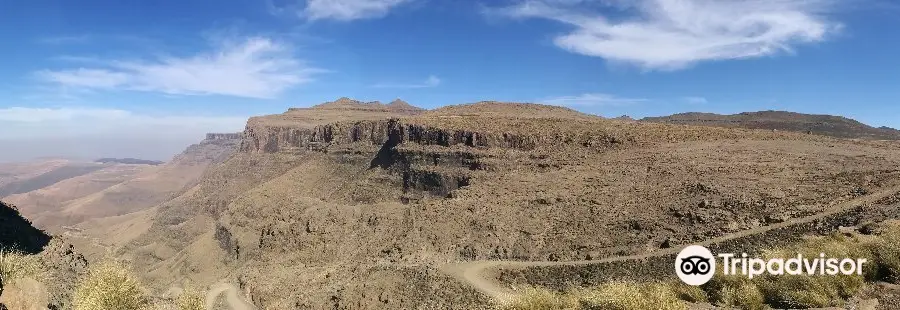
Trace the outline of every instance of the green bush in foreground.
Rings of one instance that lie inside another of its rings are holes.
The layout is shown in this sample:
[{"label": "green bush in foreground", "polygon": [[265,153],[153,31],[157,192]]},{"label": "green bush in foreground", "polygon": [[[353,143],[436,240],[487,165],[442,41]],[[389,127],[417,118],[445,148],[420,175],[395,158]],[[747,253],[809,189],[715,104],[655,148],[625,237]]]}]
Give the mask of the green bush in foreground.
[{"label": "green bush in foreground", "polygon": [[139,283],[126,266],[119,263],[108,262],[91,269],[89,273],[77,287],[74,293],[73,305],[75,310],[142,310],[149,309],[151,305]]}]

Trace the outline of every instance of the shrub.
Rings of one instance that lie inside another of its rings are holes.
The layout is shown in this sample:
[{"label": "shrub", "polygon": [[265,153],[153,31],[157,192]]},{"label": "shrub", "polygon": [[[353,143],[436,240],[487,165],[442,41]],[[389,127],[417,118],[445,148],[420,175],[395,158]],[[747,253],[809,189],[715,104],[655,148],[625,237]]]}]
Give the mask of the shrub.
[{"label": "shrub", "polygon": [[720,305],[749,310],[766,309],[765,298],[762,291],[757,286],[755,282],[742,275],[722,275],[722,272],[717,272],[714,276],[712,280],[703,286],[709,296],[709,301]]},{"label": "shrub", "polygon": [[709,300],[707,294],[701,287],[697,286],[688,285],[680,281],[676,281],[669,284],[671,289],[679,299],[686,301],[695,303],[702,302],[708,302]]},{"label": "shrub", "polygon": [[205,310],[204,299],[201,293],[196,290],[190,288],[184,290],[179,296],[176,301],[177,309],[182,310]]},{"label": "shrub", "polygon": [[662,283],[651,283],[639,284],[627,282],[614,282],[605,284],[596,289],[586,291],[578,298],[580,309],[601,310],[630,310],[653,309],[666,310],[687,309],[686,305],[676,294],[669,285]]},{"label": "shrub", "polygon": [[29,255],[19,251],[13,250],[0,249],[0,284],[19,279],[30,277],[40,281],[47,275],[39,256],[33,255]]},{"label": "shrub", "polygon": [[577,309],[577,303],[569,297],[544,289],[534,288],[530,288],[525,290],[521,295],[505,304],[501,305],[500,308],[506,310],[545,310],[568,309]]},{"label": "shrub", "polygon": [[878,279],[895,283],[900,283],[900,222],[896,221],[891,221],[884,224],[877,232],[881,240],[873,245],[873,251],[879,265]]},{"label": "shrub", "polygon": [[816,257],[823,253],[830,257],[866,258],[869,263],[865,265],[863,275],[812,276],[806,275],[784,275],[776,277],[762,277],[755,281],[765,294],[768,302],[773,305],[781,307],[818,307],[839,306],[843,304],[846,299],[851,297],[865,287],[866,278],[874,278],[877,270],[877,260],[872,253],[872,244],[879,244],[880,240],[867,239],[862,236],[849,237],[840,235],[834,235],[826,237],[811,238],[792,248],[768,252],[765,256],[770,257],[787,257],[801,253],[805,257]]},{"label": "shrub", "polygon": [[[640,310],[651,309],[668,310],[687,309],[686,304],[680,299],[678,294],[670,285],[663,283],[646,283],[615,282],[605,284],[595,288],[585,289],[577,289],[564,293],[556,293],[543,289],[530,289],[516,299],[499,308],[509,310],[538,310],[577,309],[592,310],[596,309],[611,310]],[[685,288],[679,288],[683,292],[699,299],[699,295],[705,297],[702,291],[692,290]]]},{"label": "shrub", "polygon": [[108,262],[91,269],[89,273],[77,287],[74,293],[73,310],[142,310],[149,309],[150,303],[139,283],[124,264],[112,262]]}]

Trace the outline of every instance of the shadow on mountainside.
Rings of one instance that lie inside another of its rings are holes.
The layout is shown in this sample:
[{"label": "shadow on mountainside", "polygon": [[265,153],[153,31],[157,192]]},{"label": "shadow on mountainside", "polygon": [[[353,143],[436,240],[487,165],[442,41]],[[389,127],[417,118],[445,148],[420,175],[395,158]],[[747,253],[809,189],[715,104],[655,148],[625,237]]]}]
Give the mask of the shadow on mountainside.
[{"label": "shadow on mountainside", "polygon": [[29,254],[38,254],[50,242],[51,237],[44,232],[32,226],[30,221],[21,216],[17,209],[13,206],[0,201],[0,249],[16,249]]},{"label": "shadow on mountainside", "polygon": [[395,148],[403,141],[402,134],[400,127],[396,121],[392,121],[390,127],[387,140],[382,146],[374,158],[371,160],[369,169],[380,167],[383,169],[387,169],[395,164],[398,159],[398,153]]}]

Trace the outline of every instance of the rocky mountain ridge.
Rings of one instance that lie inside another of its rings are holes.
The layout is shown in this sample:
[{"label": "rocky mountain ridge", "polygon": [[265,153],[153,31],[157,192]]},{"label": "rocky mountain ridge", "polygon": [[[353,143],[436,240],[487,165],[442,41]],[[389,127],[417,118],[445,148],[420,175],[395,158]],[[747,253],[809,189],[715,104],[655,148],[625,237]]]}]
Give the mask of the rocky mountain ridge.
[{"label": "rocky mountain ridge", "polygon": [[900,130],[887,127],[873,127],[843,116],[807,114],[792,112],[767,110],[769,111],[747,112],[729,115],[693,112],[676,114],[668,116],[644,118],[640,121],[676,124],[728,127],[793,131],[844,138],[900,140]]}]

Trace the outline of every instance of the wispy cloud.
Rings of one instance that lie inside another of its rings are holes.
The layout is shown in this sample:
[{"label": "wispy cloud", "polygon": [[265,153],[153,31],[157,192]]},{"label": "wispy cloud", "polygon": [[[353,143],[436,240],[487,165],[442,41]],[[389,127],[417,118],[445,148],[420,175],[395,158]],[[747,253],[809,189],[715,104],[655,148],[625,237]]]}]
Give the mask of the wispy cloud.
[{"label": "wispy cloud", "polygon": [[393,8],[402,4],[414,1],[412,0],[307,0],[304,8],[302,14],[310,20],[320,20],[329,19],[341,21],[348,21],[360,19],[384,17]]},{"label": "wispy cloud", "polygon": [[149,61],[113,60],[90,67],[83,67],[59,70],[44,70],[36,72],[36,76],[44,81],[68,87],[102,90],[121,90],[155,92],[182,95],[220,95],[257,98],[274,98],[291,87],[312,81],[315,75],[324,71],[307,65],[293,55],[288,47],[267,38],[253,37],[241,41],[223,44],[215,50],[187,57],[162,57]]},{"label": "wispy cloud", "polygon": [[55,45],[64,44],[81,44],[88,43],[92,37],[88,35],[72,35],[70,36],[61,36],[47,37],[38,39],[38,43]]},{"label": "wispy cloud", "polygon": [[441,79],[434,75],[430,75],[426,80],[419,83],[381,83],[373,85],[371,87],[380,88],[424,88],[437,87],[442,83]]},{"label": "wispy cloud", "polygon": [[572,96],[567,96],[557,97],[540,100],[541,103],[572,107],[613,106],[625,106],[648,101],[647,99],[639,98],[623,98],[608,94],[598,93],[587,93],[582,95]]},{"label": "wispy cloud", "polygon": [[705,97],[693,96],[689,96],[687,97],[683,97],[682,100],[687,103],[690,104],[704,104],[708,103],[708,101]]},{"label": "wispy cloud", "polygon": [[[820,42],[842,27],[839,23],[829,20],[826,14],[833,9],[835,0],[638,0],[631,2],[622,1],[556,0],[525,0],[514,6],[488,10],[512,17],[548,19],[571,25],[575,30],[554,38],[555,45],[574,53],[605,58],[610,61],[634,64],[649,70],[671,70],[680,69],[699,62],[760,57],[793,51],[793,46],[805,42]],[[607,6],[605,12],[616,11],[625,18],[592,10],[599,6]]]}]

